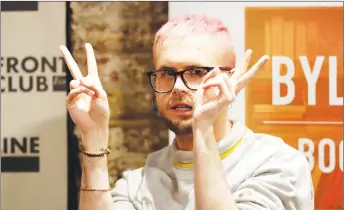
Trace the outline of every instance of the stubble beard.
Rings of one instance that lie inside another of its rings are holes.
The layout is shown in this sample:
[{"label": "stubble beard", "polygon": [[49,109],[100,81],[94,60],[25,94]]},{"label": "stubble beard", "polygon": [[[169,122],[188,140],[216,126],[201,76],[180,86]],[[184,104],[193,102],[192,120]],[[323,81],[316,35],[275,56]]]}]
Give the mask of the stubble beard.
[{"label": "stubble beard", "polygon": [[[181,119],[173,120],[167,117],[163,110],[158,112],[160,112],[160,116],[164,121],[169,130],[170,130],[176,134],[174,135],[180,135],[191,134],[193,133],[192,124],[192,117],[188,117]],[[170,102],[172,103],[172,101],[179,102],[186,102],[187,98],[188,99],[185,95],[178,92],[174,92],[174,94],[173,94]]]},{"label": "stubble beard", "polygon": [[187,134],[191,134],[193,133],[192,124],[192,119],[190,118],[177,121],[174,121],[167,118],[167,117],[163,115],[161,116],[169,130],[170,130],[176,134],[174,135],[179,135],[183,134],[183,135]]}]

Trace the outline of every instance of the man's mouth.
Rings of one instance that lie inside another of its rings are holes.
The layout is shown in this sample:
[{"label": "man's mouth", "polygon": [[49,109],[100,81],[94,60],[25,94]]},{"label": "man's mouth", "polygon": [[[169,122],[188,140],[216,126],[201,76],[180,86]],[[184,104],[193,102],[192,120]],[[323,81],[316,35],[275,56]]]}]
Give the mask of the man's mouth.
[{"label": "man's mouth", "polygon": [[190,111],[192,110],[192,106],[190,106],[186,104],[178,104],[174,105],[171,107],[173,110],[180,111]]}]

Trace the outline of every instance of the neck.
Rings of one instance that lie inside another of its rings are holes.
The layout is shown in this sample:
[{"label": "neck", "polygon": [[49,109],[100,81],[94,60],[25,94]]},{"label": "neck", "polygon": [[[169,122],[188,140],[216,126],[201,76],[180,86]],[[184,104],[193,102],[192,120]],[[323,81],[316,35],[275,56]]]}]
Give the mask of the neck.
[{"label": "neck", "polygon": [[[214,134],[216,142],[218,142],[224,138],[225,136],[230,134],[232,125],[227,116],[228,116],[228,111],[224,112],[226,113],[221,114],[214,124]],[[179,134],[177,135],[176,136],[176,145],[179,150],[186,151],[192,151],[193,149],[193,135],[191,134]]]},{"label": "neck", "polygon": [[192,151],[193,147],[193,134],[179,134],[177,135],[176,136],[176,145],[178,149],[178,150],[187,151]]}]

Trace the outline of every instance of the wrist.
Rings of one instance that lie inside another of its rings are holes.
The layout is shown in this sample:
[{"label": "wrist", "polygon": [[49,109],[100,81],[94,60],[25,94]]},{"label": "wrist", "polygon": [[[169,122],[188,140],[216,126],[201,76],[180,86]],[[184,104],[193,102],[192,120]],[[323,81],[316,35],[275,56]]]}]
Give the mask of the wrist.
[{"label": "wrist", "polygon": [[82,134],[81,139],[81,144],[84,149],[89,152],[98,152],[102,149],[104,149],[108,147],[109,129],[107,128],[103,129],[97,129],[89,131],[86,133]]},{"label": "wrist", "polygon": [[217,143],[216,140],[214,132],[214,128],[211,126],[204,129],[195,128],[194,131],[194,139],[193,154],[195,162],[195,168],[199,168],[200,164],[205,164],[210,168],[216,168],[221,169],[222,165]]},{"label": "wrist", "polygon": [[83,154],[82,156],[81,154],[81,169],[82,173],[81,186],[83,187],[90,188],[107,189],[109,186],[109,176],[107,162],[107,157],[106,155],[98,157],[89,157]]},{"label": "wrist", "polygon": [[211,121],[203,119],[199,119],[201,120],[193,120],[192,125],[194,130],[202,130],[207,131],[205,130],[213,129],[214,123],[211,122]]},{"label": "wrist", "polygon": [[81,164],[82,172],[91,172],[95,171],[99,169],[102,170],[107,171],[107,160],[108,160],[106,155],[101,156],[97,157],[91,157],[87,156],[84,154],[82,154],[81,157]]},{"label": "wrist", "polygon": [[[108,177],[107,154],[104,154],[100,156],[92,156],[88,155],[83,152],[80,152],[81,163],[82,177],[82,181],[81,186],[88,188],[107,189],[109,185]],[[84,151],[94,154],[94,153],[98,153],[103,149],[108,148],[108,140],[109,132],[108,128],[104,129],[98,129],[92,130],[82,134],[81,145]]]},{"label": "wrist", "polygon": [[203,127],[194,126],[193,133],[194,151],[211,152],[209,151],[216,150],[217,152],[217,146],[214,133],[214,128],[213,126]]},{"label": "wrist", "polygon": [[193,132],[195,138],[196,136],[198,140],[198,138],[205,139],[211,139],[214,135],[214,127],[212,126],[200,126],[196,124],[196,125],[193,126]]}]

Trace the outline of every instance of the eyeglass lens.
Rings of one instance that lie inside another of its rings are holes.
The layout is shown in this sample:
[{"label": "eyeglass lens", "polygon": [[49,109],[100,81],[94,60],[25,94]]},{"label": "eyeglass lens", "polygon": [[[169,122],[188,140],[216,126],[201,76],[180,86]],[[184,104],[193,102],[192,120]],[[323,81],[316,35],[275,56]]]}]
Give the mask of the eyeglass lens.
[{"label": "eyeglass lens", "polygon": [[[173,89],[177,77],[173,71],[169,70],[164,70],[162,71],[158,71],[152,74],[151,77],[151,82],[154,89],[159,92],[167,92]],[[182,76],[183,81],[188,88],[193,89],[197,89],[202,81],[203,77],[209,72],[205,69],[201,68],[192,68],[183,72]]]}]

